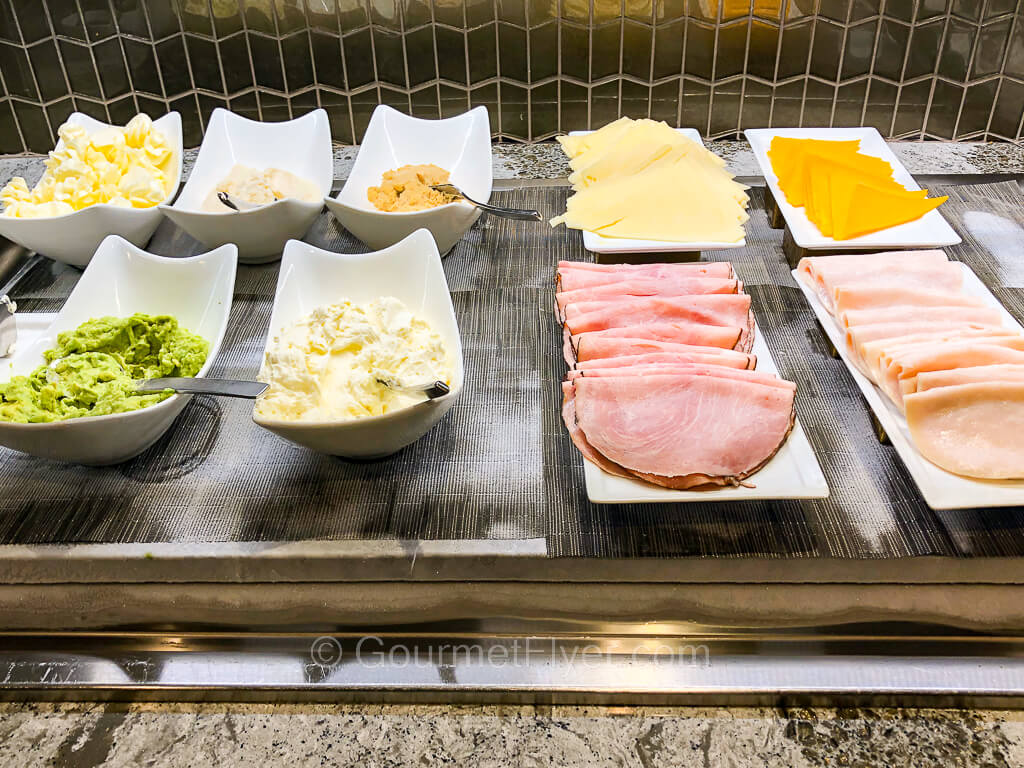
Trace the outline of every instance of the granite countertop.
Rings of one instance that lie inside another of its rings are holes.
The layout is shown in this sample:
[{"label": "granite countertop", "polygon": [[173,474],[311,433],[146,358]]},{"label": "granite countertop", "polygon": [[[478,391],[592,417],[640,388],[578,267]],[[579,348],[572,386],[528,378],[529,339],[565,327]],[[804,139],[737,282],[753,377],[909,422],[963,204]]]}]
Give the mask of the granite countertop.
[{"label": "granite countertop", "polygon": [[[0,704],[0,764],[8,768],[49,765],[69,767],[215,765],[221,767],[284,764],[295,766],[446,764],[488,767],[545,765],[580,766],[698,766],[721,765],[852,766],[894,765],[935,766],[1003,766],[1024,764],[1024,713],[999,711],[820,709],[792,710],[741,708],[702,709],[377,705],[108,704]],[[1024,173],[1024,148],[1011,144],[893,143],[893,148],[912,174]],[[558,179],[567,175],[568,167],[556,143],[494,145],[495,179]],[[759,174],[747,144],[740,142],[715,142],[713,149],[727,159],[733,172],[742,176]],[[0,157],[0,182],[19,174],[33,184],[43,170],[40,156]],[[346,178],[355,157],[356,147],[335,148],[335,178]],[[185,160],[187,174],[196,152],[188,151]]]},{"label": "granite countertop", "polygon": [[215,766],[222,768],[257,765],[332,766],[458,765],[491,768],[538,766],[635,766],[639,768],[706,766],[913,766],[920,768],[963,766],[1004,766],[1024,764],[1024,713],[987,711],[966,713],[940,710],[840,710],[601,708],[567,707],[180,704],[32,705],[0,704],[0,762],[7,768],[50,766],[89,768],[96,766]]},{"label": "granite countertop", "polygon": [[[889,142],[892,149],[912,174],[1024,173],[1024,147],[1008,143],[995,143]],[[566,177],[571,172],[557,142],[544,142],[535,144],[495,144],[493,148],[494,178],[500,180],[557,179]],[[759,175],[760,171],[747,142],[719,141],[708,145],[726,159],[732,172],[739,176]],[[0,181],[4,182],[12,176],[19,175],[25,177],[29,184],[34,184],[42,172],[42,156],[34,155],[0,156]],[[334,150],[334,179],[346,179],[359,150],[356,146],[336,146]],[[197,150],[186,150],[184,160],[183,179],[187,177],[197,154]]]}]

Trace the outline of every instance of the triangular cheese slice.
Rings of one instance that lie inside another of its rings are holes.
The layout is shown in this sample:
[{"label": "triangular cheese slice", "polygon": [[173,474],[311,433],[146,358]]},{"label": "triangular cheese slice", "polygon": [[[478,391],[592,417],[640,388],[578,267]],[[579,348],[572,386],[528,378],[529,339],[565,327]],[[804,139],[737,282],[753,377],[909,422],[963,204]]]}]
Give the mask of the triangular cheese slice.
[{"label": "triangular cheese slice", "polygon": [[592,133],[578,136],[561,136],[556,137],[566,155],[571,159],[576,157],[586,151],[612,145],[634,122],[630,117],[623,117]]},{"label": "triangular cheese slice", "polygon": [[855,155],[859,147],[859,140],[841,141],[810,139],[796,139],[777,136],[773,138],[769,155],[773,170],[779,181],[779,186],[790,204],[799,207],[803,205],[806,196],[804,166],[808,153],[814,152],[831,157],[847,157]]},{"label": "triangular cheese slice", "polygon": [[743,223],[749,218],[741,206],[735,203],[727,193],[729,187],[717,180],[691,176],[685,163],[679,162],[650,169],[641,173],[597,184],[583,189],[568,199],[566,214],[551,220],[552,226],[563,222],[568,227],[592,231],[608,237],[690,242],[737,242],[744,237]]},{"label": "triangular cheese slice", "polygon": [[806,165],[807,187],[809,194],[809,201],[813,201],[813,216],[811,212],[811,202],[808,203],[808,216],[824,236],[831,236],[833,223],[831,189],[829,173],[818,164],[810,163]]},{"label": "triangular cheese slice", "polygon": [[858,184],[853,190],[844,232],[836,231],[836,239],[849,239],[916,220],[946,201],[947,197],[927,199],[914,192],[882,190],[863,184]]}]

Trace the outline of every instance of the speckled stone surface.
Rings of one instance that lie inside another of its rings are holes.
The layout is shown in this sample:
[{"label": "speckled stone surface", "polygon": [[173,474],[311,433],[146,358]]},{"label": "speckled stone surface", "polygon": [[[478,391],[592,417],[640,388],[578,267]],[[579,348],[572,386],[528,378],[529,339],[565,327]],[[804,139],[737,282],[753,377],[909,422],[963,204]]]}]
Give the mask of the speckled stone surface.
[{"label": "speckled stone surface", "polygon": [[[1024,147],[1007,143],[991,143],[891,142],[890,146],[912,174],[943,173],[1024,173]],[[493,148],[493,166],[495,179],[555,179],[567,177],[569,170],[568,164],[557,143],[546,142],[534,144],[495,144]],[[710,147],[726,159],[733,173],[742,176],[760,175],[759,169],[746,142],[715,142]],[[5,181],[16,174],[25,177],[29,184],[34,184],[42,172],[42,158],[38,156],[0,157],[0,180]],[[346,178],[354,162],[358,147],[339,146],[334,149],[334,176],[337,180]],[[184,159],[184,175],[186,179],[198,150],[187,150]]]},{"label": "speckled stone surface", "polygon": [[46,766],[89,768],[96,766],[293,766],[349,766],[450,765],[496,768],[540,766],[635,766],[639,768],[725,766],[845,766],[986,767],[1024,765],[1024,714],[997,711],[885,710],[669,709],[630,708],[300,705],[9,705],[0,707],[0,763],[7,768]]}]

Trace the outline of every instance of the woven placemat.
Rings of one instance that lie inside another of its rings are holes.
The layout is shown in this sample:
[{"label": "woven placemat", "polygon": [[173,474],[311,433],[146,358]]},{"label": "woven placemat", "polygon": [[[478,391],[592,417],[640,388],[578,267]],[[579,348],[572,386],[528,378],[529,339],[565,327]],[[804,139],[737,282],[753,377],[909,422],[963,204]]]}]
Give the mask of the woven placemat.
[{"label": "woven placemat", "polygon": [[[560,423],[560,332],[551,312],[553,268],[559,259],[587,259],[579,232],[483,217],[444,261],[464,343],[467,386],[448,416],[422,440],[389,459],[362,464],[316,455],[255,427],[246,402],[196,397],[155,447],[128,464],[102,469],[67,466],[0,449],[0,543],[271,541],[314,539],[546,539],[551,556],[624,557],[808,557],[889,558],[928,555],[1024,555],[1024,510],[1008,509],[934,513],[923,503],[895,450],[876,441],[866,405],[841,361],[830,356],[823,334],[792,279],[781,249],[782,232],[768,228],[761,191],[754,189],[746,247],[707,257],[731,260],[752,295],[756,318],[782,374],[799,385],[797,411],[832,490],[828,500],[617,506],[591,505],[586,498],[581,460]],[[951,197],[942,210],[965,239],[951,254],[971,265],[1017,318],[1024,318],[1024,199],[1014,183],[935,190]],[[229,330],[212,375],[252,378],[258,370],[279,269],[277,264],[239,268]],[[46,261],[23,279],[14,294],[24,311],[57,311],[77,280],[78,272]],[[536,187],[496,193],[497,204],[555,212],[564,208],[566,188]],[[204,249],[166,221],[149,246],[159,254],[187,257]],[[339,251],[366,250],[325,214],[306,240]]]}]

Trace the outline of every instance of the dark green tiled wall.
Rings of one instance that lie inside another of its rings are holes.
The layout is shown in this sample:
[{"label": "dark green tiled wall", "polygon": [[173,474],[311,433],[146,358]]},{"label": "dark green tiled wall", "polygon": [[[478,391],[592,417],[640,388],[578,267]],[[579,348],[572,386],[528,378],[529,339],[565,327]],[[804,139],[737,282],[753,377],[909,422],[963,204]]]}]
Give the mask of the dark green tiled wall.
[{"label": "dark green tiled wall", "polygon": [[183,114],[187,146],[200,143],[204,122],[218,105],[258,119],[281,120],[321,106],[328,111],[336,141],[359,141],[374,105],[383,102],[422,117],[449,116],[481,103],[489,106],[496,138],[537,141],[563,131],[597,126],[620,115],[648,116],[695,128],[711,138],[732,138],[746,127],[782,126],[875,125],[884,135],[901,138],[1021,140],[1024,108],[1024,0],[432,0],[0,0],[0,152],[47,151],[59,122],[76,109],[105,120],[124,121],[140,109],[154,115],[175,108]]}]

